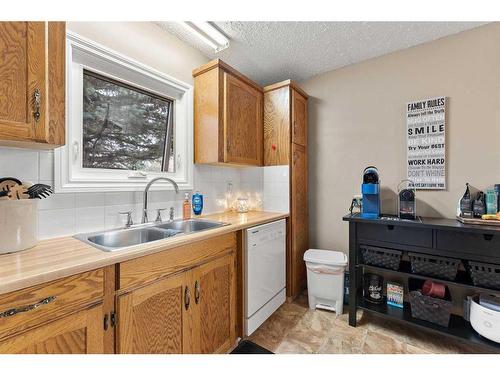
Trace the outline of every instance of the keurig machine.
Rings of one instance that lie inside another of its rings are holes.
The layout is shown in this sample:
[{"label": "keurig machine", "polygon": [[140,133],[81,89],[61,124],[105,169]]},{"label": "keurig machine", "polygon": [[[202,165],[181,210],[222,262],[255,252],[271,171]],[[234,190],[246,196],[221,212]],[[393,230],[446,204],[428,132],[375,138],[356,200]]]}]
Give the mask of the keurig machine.
[{"label": "keurig machine", "polygon": [[362,196],[362,206],[361,217],[371,219],[375,219],[379,218],[380,214],[380,185],[379,174],[377,168],[373,166],[370,166],[364,169],[363,176],[363,182],[361,186]]}]

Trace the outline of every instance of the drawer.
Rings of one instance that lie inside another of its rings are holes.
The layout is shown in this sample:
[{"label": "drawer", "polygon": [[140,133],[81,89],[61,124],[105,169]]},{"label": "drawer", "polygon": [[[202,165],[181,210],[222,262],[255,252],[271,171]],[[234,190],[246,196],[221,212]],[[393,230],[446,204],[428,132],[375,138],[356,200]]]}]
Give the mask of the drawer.
[{"label": "drawer", "polygon": [[500,234],[491,234],[473,233],[454,231],[437,231],[436,236],[436,245],[437,249],[452,251],[457,251],[463,253],[469,253],[491,257],[496,257],[500,259]]},{"label": "drawer", "polygon": [[119,264],[119,288],[120,290],[138,287],[149,283],[174,273],[189,269],[211,260],[215,257],[236,249],[236,233],[230,233],[228,234],[197,242],[183,245],[154,254],[124,262]]},{"label": "drawer", "polygon": [[431,248],[432,246],[432,229],[424,228],[407,227],[389,224],[379,224],[357,223],[358,238],[362,239],[379,241],[407,245]]},{"label": "drawer", "polygon": [[103,269],[95,270],[64,278],[51,282],[9,293],[0,296],[0,338],[21,332],[52,320],[101,300],[104,293],[104,274]]}]

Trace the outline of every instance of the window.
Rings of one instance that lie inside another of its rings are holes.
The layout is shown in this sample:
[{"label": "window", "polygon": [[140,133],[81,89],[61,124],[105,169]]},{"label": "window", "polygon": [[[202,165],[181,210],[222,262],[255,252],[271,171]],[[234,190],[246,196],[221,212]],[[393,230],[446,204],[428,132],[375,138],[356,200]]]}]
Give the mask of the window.
[{"label": "window", "polygon": [[174,168],[173,161],[173,149],[172,140],[173,126],[171,117],[173,101],[169,99],[110,79],[90,71],[83,71],[83,168],[95,168],[137,170],[157,172],[165,171],[172,172]]},{"label": "window", "polygon": [[[55,192],[116,191],[141,191],[152,178],[166,176],[176,181],[180,189],[193,189],[193,91],[192,86],[73,33],[67,32],[67,110],[66,145],[55,150]],[[172,190],[171,184],[159,182],[153,188]]]}]

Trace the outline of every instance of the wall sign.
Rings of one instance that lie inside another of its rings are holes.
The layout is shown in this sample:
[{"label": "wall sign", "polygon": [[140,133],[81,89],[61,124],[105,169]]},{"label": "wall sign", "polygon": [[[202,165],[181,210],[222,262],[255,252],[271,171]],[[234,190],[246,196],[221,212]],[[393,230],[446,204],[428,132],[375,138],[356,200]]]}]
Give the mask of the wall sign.
[{"label": "wall sign", "polygon": [[414,182],[415,189],[446,189],[445,130],[446,97],[438,97],[407,103],[407,178]]}]

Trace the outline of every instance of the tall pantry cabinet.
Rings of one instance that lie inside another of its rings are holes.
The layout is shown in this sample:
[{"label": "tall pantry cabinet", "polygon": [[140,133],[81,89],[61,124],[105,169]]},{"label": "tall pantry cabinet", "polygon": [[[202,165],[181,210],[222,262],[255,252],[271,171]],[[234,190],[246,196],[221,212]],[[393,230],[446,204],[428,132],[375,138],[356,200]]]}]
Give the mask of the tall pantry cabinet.
[{"label": "tall pantry cabinet", "polygon": [[287,257],[287,294],[292,298],[298,295],[304,288],[306,284],[306,270],[303,258],[305,252],[308,248],[308,215],[307,186],[307,101],[309,96],[290,79],[279,83],[264,87],[264,166],[290,165],[290,213],[289,246]]}]

